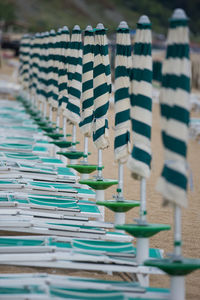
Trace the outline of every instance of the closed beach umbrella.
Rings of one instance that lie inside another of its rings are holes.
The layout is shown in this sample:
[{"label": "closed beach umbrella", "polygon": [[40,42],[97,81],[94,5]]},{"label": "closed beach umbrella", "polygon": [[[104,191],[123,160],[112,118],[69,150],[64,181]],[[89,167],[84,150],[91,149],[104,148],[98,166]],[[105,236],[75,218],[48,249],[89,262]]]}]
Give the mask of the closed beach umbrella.
[{"label": "closed beach umbrella", "polygon": [[93,77],[94,55],[94,37],[93,30],[91,26],[87,26],[85,32],[84,36],[83,57],[83,68],[82,83],[83,81],[82,88],[82,96],[81,121],[79,125],[82,133],[87,137],[91,137],[92,133],[93,110],[94,99],[93,84]]},{"label": "closed beach umbrella", "polygon": [[67,118],[69,120],[74,124],[79,124],[80,120],[80,102],[82,90],[82,39],[80,27],[77,25],[75,25],[72,32],[71,41],[69,45],[70,49],[69,50],[69,55],[67,59],[68,61],[68,98],[69,96],[67,103],[66,108],[63,112],[63,113]]},{"label": "closed beach umbrella", "polygon": [[147,178],[150,176],[151,150],[151,137],[152,115],[152,67],[151,44],[152,39],[151,34],[151,24],[147,16],[141,16],[138,22],[133,53],[133,67],[131,77],[131,118],[133,137],[133,149],[128,161],[128,165],[134,177],[138,179]]},{"label": "closed beach umbrella", "polygon": [[111,75],[109,58],[108,51],[108,43],[106,34],[106,30],[102,24],[98,24],[96,28],[95,35],[94,60],[94,110],[93,133],[93,140],[96,147],[100,150],[108,147],[109,145],[108,126],[107,113],[109,106],[109,102],[111,90]]},{"label": "closed beach umbrella", "polygon": [[70,39],[70,35],[69,30],[67,26],[65,26],[62,28],[60,40],[61,51],[61,55],[60,60],[58,73],[59,77],[59,82],[58,86],[59,90],[59,106],[64,109],[66,109],[66,105],[68,101],[68,69],[67,62],[69,47]]},{"label": "closed beach umbrella", "polygon": [[125,163],[131,151],[130,150],[130,97],[129,93],[130,87],[130,70],[132,65],[131,48],[131,43],[130,34],[128,26],[126,22],[121,22],[117,30],[116,47],[115,72],[115,135],[114,146],[115,160],[121,163]]},{"label": "closed beach umbrella", "polygon": [[188,170],[186,158],[187,152],[189,113],[189,104],[190,82],[191,71],[189,53],[189,47],[188,20],[183,10],[176,9],[170,21],[170,28],[168,33],[166,58],[163,64],[162,73],[162,87],[160,95],[160,100],[162,123],[162,137],[164,148],[165,161],[162,172],[157,185],[157,190],[162,194],[164,199],[183,207],[187,207],[187,176]]}]

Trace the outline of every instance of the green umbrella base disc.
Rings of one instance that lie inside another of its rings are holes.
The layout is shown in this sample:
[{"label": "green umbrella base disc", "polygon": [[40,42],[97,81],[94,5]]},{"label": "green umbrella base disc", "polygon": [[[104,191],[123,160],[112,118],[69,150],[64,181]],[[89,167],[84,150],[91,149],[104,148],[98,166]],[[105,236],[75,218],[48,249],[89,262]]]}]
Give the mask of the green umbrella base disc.
[{"label": "green umbrella base disc", "polygon": [[34,117],[34,119],[38,124],[38,122],[42,122],[43,118],[44,117],[39,116],[35,116],[37,117]]},{"label": "green umbrella base disc", "polygon": [[148,223],[144,225],[136,224],[132,224],[116,225],[115,229],[116,228],[119,229],[124,230],[133,236],[137,238],[148,238],[164,230],[169,230],[171,229],[170,225],[158,224],[148,224]]},{"label": "green umbrella base disc", "polygon": [[[72,146],[72,142],[70,141],[53,141],[49,143],[54,143],[56,145],[61,148],[67,148],[71,146]],[[77,141],[76,144],[79,144],[81,142]],[[60,154],[62,153],[58,153],[56,154]]]},{"label": "green umbrella base disc", "polygon": [[139,201],[123,200],[125,201],[108,200],[109,201],[97,201],[96,203],[97,205],[101,205],[106,207],[110,209],[111,211],[119,213],[124,213],[135,207],[141,206]]},{"label": "green umbrella base disc", "polygon": [[39,121],[37,122],[38,126],[42,127],[46,127],[50,124],[49,121],[41,120],[43,121]]},{"label": "green umbrella base disc", "polygon": [[51,127],[41,126],[41,129],[49,133],[51,133],[55,132],[56,128],[55,127]]},{"label": "green umbrella base disc", "polygon": [[79,164],[73,165],[69,164],[68,166],[67,164],[67,167],[75,169],[77,171],[82,174],[89,174],[93,172],[97,169],[98,165],[83,164]]},{"label": "green umbrella base disc", "polygon": [[64,135],[60,133],[48,133],[44,135],[47,136],[53,139],[58,139],[62,137],[64,137]]},{"label": "green umbrella base disc", "polygon": [[84,153],[85,152],[74,151],[71,151],[67,152],[58,152],[56,153],[64,156],[68,158],[69,159],[78,159],[82,157],[83,157]]},{"label": "green umbrella base disc", "polygon": [[200,269],[200,259],[183,258],[182,260],[178,261],[174,261],[171,259],[166,259],[168,258],[164,259],[150,259],[145,261],[144,264],[144,265],[149,266],[156,267],[162,270],[168,274],[168,275],[175,276],[184,276],[198,269]]},{"label": "green umbrella base disc", "polygon": [[107,179],[99,180],[93,179],[89,179],[87,180],[80,180],[79,183],[84,184],[85,184],[96,190],[104,190],[108,188],[113,185],[118,184],[118,181],[116,180]]}]

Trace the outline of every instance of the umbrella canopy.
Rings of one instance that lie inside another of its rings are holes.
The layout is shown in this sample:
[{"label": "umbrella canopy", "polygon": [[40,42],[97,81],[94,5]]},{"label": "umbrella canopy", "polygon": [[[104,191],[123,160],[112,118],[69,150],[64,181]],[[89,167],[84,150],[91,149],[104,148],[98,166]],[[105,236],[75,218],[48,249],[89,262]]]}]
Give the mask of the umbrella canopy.
[{"label": "umbrella canopy", "polygon": [[115,160],[121,163],[125,163],[131,151],[130,146],[130,97],[129,93],[130,85],[130,69],[132,64],[131,51],[131,43],[130,34],[128,26],[126,22],[121,22],[117,30],[116,47],[115,72],[115,135],[114,146]]},{"label": "umbrella canopy", "polygon": [[20,50],[19,59],[20,63],[19,72],[20,83],[21,83],[24,89],[28,88],[29,74],[29,69],[30,51],[30,47],[31,37],[27,34],[23,36],[20,43]]},{"label": "umbrella canopy", "polygon": [[84,37],[83,58],[83,73],[82,80],[83,84],[82,87],[82,102],[81,117],[81,121],[79,125],[83,134],[88,137],[91,137],[92,133],[93,110],[94,99],[93,86],[93,76],[94,54],[94,37],[93,30],[91,26],[87,26],[85,32]]},{"label": "umbrella canopy", "polygon": [[73,29],[71,38],[68,60],[68,101],[66,107],[66,108],[63,112],[63,113],[67,118],[69,120],[74,124],[79,124],[80,120],[80,102],[82,90],[82,39],[80,27],[76,24]]},{"label": "umbrella canopy", "polygon": [[51,105],[54,97],[54,90],[55,90],[54,86],[56,85],[55,74],[55,51],[56,35],[55,30],[52,29],[50,32],[49,38],[48,51],[48,72],[47,76],[48,80],[48,101]]},{"label": "umbrella canopy", "polygon": [[61,53],[59,67],[58,73],[59,79],[58,87],[59,91],[59,106],[61,106],[64,110],[66,107],[66,105],[68,101],[68,69],[67,62],[69,47],[70,39],[70,35],[69,30],[67,26],[62,27],[60,43],[61,49]]},{"label": "umbrella canopy", "polygon": [[36,33],[34,37],[33,46],[33,48],[31,52],[32,57],[31,62],[32,71],[31,80],[31,88],[32,96],[36,97],[38,84],[39,65],[40,59],[39,60],[40,43],[40,34],[38,33]]},{"label": "umbrella canopy", "polygon": [[93,139],[95,146],[99,149],[103,149],[108,147],[109,145],[108,126],[107,113],[109,106],[109,101],[111,90],[111,75],[109,58],[108,51],[108,43],[106,34],[106,30],[102,24],[98,24],[95,33],[94,61],[94,111],[93,134]]},{"label": "umbrella canopy", "polygon": [[151,44],[151,24],[147,16],[142,16],[138,21],[135,40],[133,58],[133,67],[131,77],[131,119],[133,135],[133,149],[128,161],[128,166],[132,172],[133,176],[137,179],[146,178],[150,177],[151,149],[151,137],[152,115],[152,67]]},{"label": "umbrella canopy", "polygon": [[157,190],[163,195],[164,199],[181,206],[187,206],[187,163],[186,159],[187,151],[188,134],[189,114],[189,104],[190,82],[191,71],[189,53],[189,48],[188,19],[182,9],[176,9],[170,21],[170,28],[168,33],[166,58],[163,64],[162,75],[162,87],[160,95],[160,99],[162,123],[162,138],[165,151],[165,160],[162,172],[157,185]]}]

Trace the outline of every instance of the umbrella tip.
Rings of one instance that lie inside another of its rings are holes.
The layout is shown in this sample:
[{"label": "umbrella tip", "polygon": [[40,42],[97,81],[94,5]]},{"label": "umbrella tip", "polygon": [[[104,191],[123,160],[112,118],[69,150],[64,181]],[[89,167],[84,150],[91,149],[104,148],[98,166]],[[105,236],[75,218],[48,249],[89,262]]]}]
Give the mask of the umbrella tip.
[{"label": "umbrella tip", "polygon": [[101,30],[105,29],[104,25],[102,23],[98,23],[96,27],[96,29],[100,29]]},{"label": "umbrella tip", "polygon": [[53,29],[51,29],[50,32],[50,34],[55,34],[55,30]]},{"label": "umbrella tip", "polygon": [[150,24],[151,23],[148,17],[149,16],[144,15],[140,16],[140,17],[138,21],[138,24]]},{"label": "umbrella tip", "polygon": [[173,20],[178,19],[176,20],[181,19],[188,19],[188,18],[184,10],[180,8],[176,8],[178,9],[175,9],[172,15],[172,18]]},{"label": "umbrella tip", "polygon": [[91,25],[87,25],[85,29],[85,31],[92,31],[93,29]]},{"label": "umbrella tip", "polygon": [[121,21],[118,27],[118,28],[122,28],[127,29],[129,28],[127,22],[125,21]]},{"label": "umbrella tip", "polygon": [[69,31],[68,26],[64,25],[66,26],[63,26],[62,30],[65,31]]},{"label": "umbrella tip", "polygon": [[74,30],[80,30],[80,26],[79,25],[75,25],[73,29]]}]

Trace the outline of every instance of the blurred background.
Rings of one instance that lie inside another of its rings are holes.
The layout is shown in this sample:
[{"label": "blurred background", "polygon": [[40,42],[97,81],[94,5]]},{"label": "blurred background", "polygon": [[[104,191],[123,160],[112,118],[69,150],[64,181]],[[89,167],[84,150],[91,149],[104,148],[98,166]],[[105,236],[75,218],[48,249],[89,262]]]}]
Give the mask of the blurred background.
[{"label": "blurred background", "polygon": [[154,79],[159,82],[161,78],[161,63],[164,57],[165,44],[167,31],[170,17],[174,8],[180,7],[184,9],[190,19],[190,32],[192,60],[192,66],[193,78],[192,82],[193,88],[200,89],[200,19],[199,14],[200,0],[140,0],[138,1],[132,0],[41,0],[0,0],[0,31],[1,57],[8,59],[19,54],[20,37],[26,32],[33,33],[45,31],[58,28],[66,25],[71,29],[75,24],[79,24],[82,30],[90,23],[94,28],[99,21],[104,24],[108,29],[107,33],[109,40],[111,59],[111,66],[113,69],[115,48],[115,31],[120,21],[124,20],[127,21],[131,29],[132,40],[134,41],[135,30],[138,18],[143,14],[148,15],[152,23],[153,39]]}]

